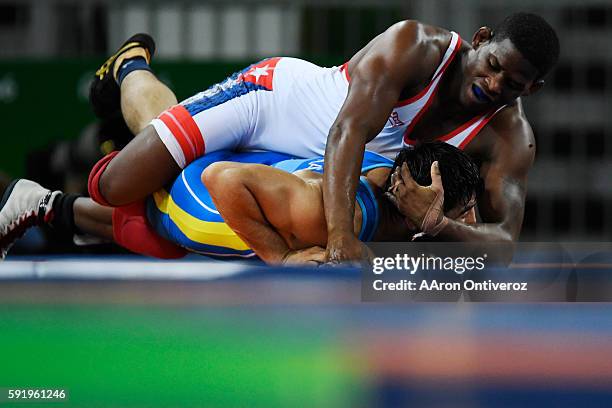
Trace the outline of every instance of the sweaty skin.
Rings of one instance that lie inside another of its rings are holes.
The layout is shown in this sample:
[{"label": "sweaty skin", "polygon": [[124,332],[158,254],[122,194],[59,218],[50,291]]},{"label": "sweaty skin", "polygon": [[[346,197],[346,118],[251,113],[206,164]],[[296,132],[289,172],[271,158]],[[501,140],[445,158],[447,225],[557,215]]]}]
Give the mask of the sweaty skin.
[{"label": "sweaty skin", "polygon": [[[431,105],[412,132],[411,137],[418,141],[431,140],[455,128],[474,116],[507,104],[467,147],[466,152],[480,163],[486,191],[479,197],[478,207],[483,223],[472,227],[450,222],[439,234],[439,239],[511,241],[517,238],[523,218],[526,178],[534,158],[535,144],[532,132],[523,112],[519,97],[532,93],[542,85],[535,80],[534,68],[524,60],[509,40],[492,44],[490,30],[482,27],[474,36],[471,45],[464,42],[453,62],[444,75]],[[405,21],[394,25],[377,37],[351,58],[348,65],[351,81],[347,98],[330,132],[326,149],[323,191],[328,232],[327,257],[331,262],[359,258],[364,250],[361,244],[354,236],[355,192],[365,143],[375,137],[385,123],[397,101],[417,94],[426,87],[450,43],[451,35],[447,30],[422,24],[415,21]],[[148,126],[112,160],[100,178],[99,189],[107,202],[115,206],[131,203],[149,195],[174,178],[181,171],[153,128]],[[140,130],[157,114],[177,101],[171,91],[149,73],[133,72],[121,84],[121,100],[124,116],[133,131]],[[396,189],[397,206],[415,225],[419,225],[430,203],[427,189]],[[475,84],[490,98],[490,103],[482,103],[475,97],[471,87]]]},{"label": "sweaty skin", "polygon": [[[492,31],[484,26],[476,32],[470,44],[465,41],[443,77],[431,104],[409,136],[414,141],[430,141],[456,128],[475,116],[506,105],[467,147],[466,152],[479,162],[486,189],[477,201],[482,223],[469,226],[452,220],[438,235],[439,239],[463,241],[515,241],[519,235],[523,217],[527,174],[534,160],[535,142],[519,98],[537,91],[544,83],[537,80],[538,72],[516,49],[510,41],[492,42]],[[364,146],[380,132],[398,100],[415,95],[427,86],[451,40],[451,34],[446,30],[412,21],[404,21],[393,26],[373,40],[349,61],[348,70],[351,80],[347,97],[330,131],[326,147],[323,191],[328,232],[327,259],[333,262],[359,258],[362,246],[351,232],[356,187],[359,175],[360,162],[354,158],[363,155]],[[420,225],[431,202],[432,193],[426,189],[399,189],[395,194],[399,209],[414,225]],[[472,85],[477,85],[490,100],[483,102],[475,96]]]},{"label": "sweaty skin", "polygon": [[[324,211],[322,187],[323,175],[307,170],[290,173],[265,165],[228,162],[218,162],[209,166],[202,174],[202,180],[210,193],[217,208],[228,226],[263,260],[268,263],[322,263],[325,259],[325,247],[328,237]],[[393,241],[406,240],[416,232],[383,196],[383,187],[390,172],[389,168],[379,168],[366,172],[366,177],[377,198],[380,211],[380,222],[374,237],[374,241]],[[354,207],[353,225],[350,232],[357,240],[362,222],[362,214],[359,206]],[[447,213],[447,217],[456,218],[466,213],[469,208],[456,207]]]},{"label": "sweaty skin", "polygon": [[[308,263],[317,264],[325,261],[325,248],[327,235],[322,196],[322,174],[306,170],[290,173],[266,165],[231,162],[218,162],[209,166],[203,173],[202,178],[225,221],[263,260],[269,263]],[[389,176],[390,168],[382,167],[369,170],[365,175],[378,203],[379,224],[373,237],[373,241],[398,241],[414,235],[417,230],[390,202],[383,190]],[[113,222],[113,209],[99,204],[88,197],[79,197],[73,205],[75,226],[83,233],[102,238],[110,242],[114,241]],[[473,210],[474,199],[464,205],[458,205],[446,213],[447,217],[465,222],[475,222]],[[356,206],[352,233],[357,237],[361,229],[362,219],[361,207]],[[442,179],[436,166],[432,165],[430,173],[434,183],[441,186]],[[391,177],[391,183],[396,185],[398,177]]]}]

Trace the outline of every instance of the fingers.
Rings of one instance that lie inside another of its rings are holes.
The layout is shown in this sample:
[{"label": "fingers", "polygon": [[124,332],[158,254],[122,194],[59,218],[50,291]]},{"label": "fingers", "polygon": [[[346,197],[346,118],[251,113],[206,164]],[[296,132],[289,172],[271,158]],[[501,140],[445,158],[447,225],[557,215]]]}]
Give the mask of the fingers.
[{"label": "fingers", "polygon": [[432,164],[430,171],[432,181],[431,188],[438,192],[443,192],[443,187],[441,175],[438,161],[434,161]]},{"label": "fingers", "polygon": [[386,192],[384,195],[395,207],[399,209],[398,202],[398,201],[394,194],[390,192]]},{"label": "fingers", "polygon": [[399,173],[400,179],[406,186],[408,189],[416,187],[419,185],[413,179],[409,169],[407,163],[403,163],[401,167],[401,169]]},{"label": "fingers", "polygon": [[398,170],[397,168],[392,172],[391,177],[391,185],[390,189],[394,188],[395,184],[396,185],[398,178],[398,174],[397,176]]},{"label": "fingers", "polygon": [[332,264],[336,264],[340,262],[341,262],[341,254],[339,251],[335,250],[326,250],[324,259],[325,263]]},{"label": "fingers", "polygon": [[398,187],[403,184],[402,183],[401,178],[399,173],[401,168],[397,167],[396,168],[391,175],[391,184],[389,190],[389,191],[394,192],[395,192]]},{"label": "fingers", "polygon": [[308,250],[309,254],[309,261],[319,263],[324,263],[326,260],[326,253],[325,248],[324,248],[317,246],[313,247]]}]

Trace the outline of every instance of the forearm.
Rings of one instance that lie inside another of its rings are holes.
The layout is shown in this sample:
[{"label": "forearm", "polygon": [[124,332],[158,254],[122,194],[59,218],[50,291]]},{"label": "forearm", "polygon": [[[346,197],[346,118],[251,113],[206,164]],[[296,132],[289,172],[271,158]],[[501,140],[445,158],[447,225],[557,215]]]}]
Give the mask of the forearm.
[{"label": "forearm", "polygon": [[266,196],[257,185],[279,185],[280,183],[271,182],[259,172],[255,176],[255,171],[243,164],[224,162],[217,162],[208,167],[202,176],[202,180],[208,190],[215,205],[226,224],[263,260],[268,263],[281,263],[290,250],[286,242],[269,220],[264,210]]},{"label": "forearm", "polygon": [[74,201],[73,209],[75,226],[84,233],[111,241],[113,240],[112,208],[99,205],[89,198],[85,197],[81,197]]},{"label": "forearm", "polygon": [[351,130],[338,126],[334,126],[329,136],[325,154],[325,165],[323,183],[323,197],[328,235],[352,234],[356,190],[359,178],[362,159],[365,147],[365,135],[351,134]]},{"label": "forearm", "polygon": [[509,265],[513,258],[515,247],[515,243],[518,237],[514,237],[503,224],[488,223],[472,224],[466,224],[462,222],[450,219],[445,228],[436,236],[436,240],[441,241],[452,241],[470,243],[465,249],[471,248],[473,250],[480,249],[485,251],[488,255],[488,263],[497,262],[503,265]]},{"label": "forearm", "polygon": [[477,242],[512,242],[516,240],[509,231],[505,228],[503,224],[490,223],[468,224],[449,219],[447,225],[439,233],[436,238],[441,241]]},{"label": "forearm", "polygon": [[236,233],[255,253],[260,259],[269,264],[282,264],[287,256],[291,251],[281,235],[268,225],[257,220],[248,220],[252,223],[248,228],[244,229],[244,224],[239,226],[232,221],[226,222]]},{"label": "forearm", "polygon": [[290,250],[285,240],[269,223],[260,208],[256,199],[250,190],[243,185],[239,188],[228,188],[226,194],[213,195],[213,200],[225,222],[255,253],[261,259],[267,263],[279,265]]}]

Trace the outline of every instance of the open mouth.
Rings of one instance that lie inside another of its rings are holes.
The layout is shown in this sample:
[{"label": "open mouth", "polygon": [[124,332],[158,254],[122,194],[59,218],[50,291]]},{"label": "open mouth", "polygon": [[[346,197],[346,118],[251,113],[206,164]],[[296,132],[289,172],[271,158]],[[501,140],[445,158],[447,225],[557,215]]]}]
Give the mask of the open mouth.
[{"label": "open mouth", "polygon": [[484,92],[481,88],[474,84],[472,86],[472,90],[478,101],[484,103],[491,103],[492,101]]}]

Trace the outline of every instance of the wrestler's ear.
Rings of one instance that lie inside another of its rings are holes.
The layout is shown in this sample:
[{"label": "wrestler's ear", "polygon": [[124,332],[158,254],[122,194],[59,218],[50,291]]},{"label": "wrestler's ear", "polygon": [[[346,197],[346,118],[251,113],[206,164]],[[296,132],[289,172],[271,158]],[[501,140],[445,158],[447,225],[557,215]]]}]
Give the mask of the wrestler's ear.
[{"label": "wrestler's ear", "polygon": [[481,45],[491,40],[494,34],[492,28],[484,26],[478,29],[474,34],[472,40],[472,45],[475,50]]}]

